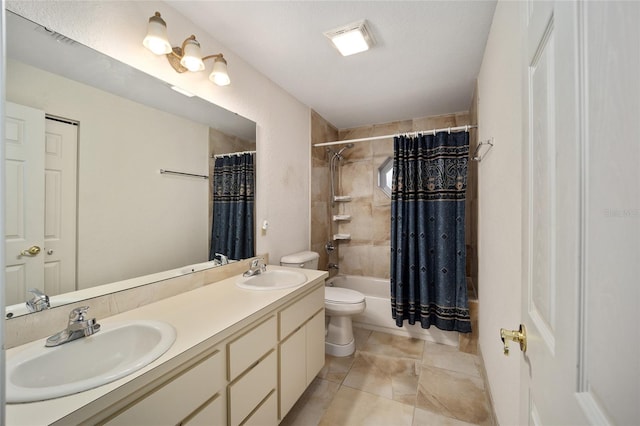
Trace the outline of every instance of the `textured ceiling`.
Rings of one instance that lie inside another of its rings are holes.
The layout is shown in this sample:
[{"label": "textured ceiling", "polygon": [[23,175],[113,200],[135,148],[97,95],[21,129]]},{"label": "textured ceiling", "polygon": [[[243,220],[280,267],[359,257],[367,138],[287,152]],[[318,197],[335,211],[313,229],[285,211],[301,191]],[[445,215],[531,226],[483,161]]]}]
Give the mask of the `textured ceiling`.
[{"label": "textured ceiling", "polygon": [[[472,98],[474,83],[479,70],[496,2],[492,1],[190,1],[178,0],[166,2],[208,32],[213,37],[302,102],[315,110],[339,129],[468,110]],[[376,40],[376,46],[368,52],[348,57],[341,57],[324,36],[322,32],[365,18]],[[233,64],[229,63],[229,71],[232,77]]]}]

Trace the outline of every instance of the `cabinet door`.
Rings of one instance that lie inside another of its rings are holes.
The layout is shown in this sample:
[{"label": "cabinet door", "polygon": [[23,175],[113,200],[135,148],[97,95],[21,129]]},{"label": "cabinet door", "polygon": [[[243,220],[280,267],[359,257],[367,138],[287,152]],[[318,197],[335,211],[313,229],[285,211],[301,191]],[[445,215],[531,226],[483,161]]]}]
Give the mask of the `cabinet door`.
[{"label": "cabinet door", "polygon": [[280,418],[283,418],[304,391],[307,385],[306,370],[306,327],[302,326],[296,331],[285,341],[280,344]]},{"label": "cabinet door", "polygon": [[307,363],[306,368],[306,386],[308,386],[323,367],[325,360],[325,320],[324,309],[323,309],[310,319],[306,325],[306,359]]}]

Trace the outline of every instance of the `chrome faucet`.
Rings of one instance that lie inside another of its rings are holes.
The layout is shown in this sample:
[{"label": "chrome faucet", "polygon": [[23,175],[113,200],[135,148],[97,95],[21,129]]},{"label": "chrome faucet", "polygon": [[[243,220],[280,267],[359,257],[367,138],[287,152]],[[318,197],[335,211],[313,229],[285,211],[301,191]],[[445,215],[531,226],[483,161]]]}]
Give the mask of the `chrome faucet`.
[{"label": "chrome faucet", "polygon": [[255,258],[251,263],[250,269],[243,273],[244,278],[245,277],[249,277],[261,274],[261,273],[266,272],[266,264],[265,264],[263,259],[261,258]]},{"label": "chrome faucet", "polygon": [[49,337],[46,341],[45,347],[52,347],[61,345],[80,338],[92,335],[100,330],[100,324],[97,323],[95,318],[90,319],[86,319],[85,315],[90,307],[84,306],[72,310],[69,315],[69,322],[67,328]]},{"label": "chrome faucet", "polygon": [[228,257],[224,255],[219,253],[215,253],[215,257],[219,257],[220,259],[220,265],[225,265],[229,263]]},{"label": "chrome faucet", "polygon": [[38,289],[33,288],[28,291],[34,296],[25,303],[28,311],[31,312],[37,312],[45,310],[50,308],[50,302],[48,296]]}]

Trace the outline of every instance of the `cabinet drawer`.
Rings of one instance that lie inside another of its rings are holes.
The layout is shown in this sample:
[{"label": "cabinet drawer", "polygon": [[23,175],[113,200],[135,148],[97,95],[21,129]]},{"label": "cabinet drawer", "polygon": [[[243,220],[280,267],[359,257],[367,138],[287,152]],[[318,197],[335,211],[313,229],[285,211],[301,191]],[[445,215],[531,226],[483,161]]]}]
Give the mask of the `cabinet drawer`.
[{"label": "cabinet drawer", "polygon": [[187,420],[181,423],[181,426],[226,426],[227,422],[226,415],[226,406],[225,401],[226,391],[216,394],[216,396],[206,403],[197,413]]},{"label": "cabinet drawer", "polygon": [[267,357],[262,360],[237,381],[229,386],[228,398],[229,400],[229,425],[234,426],[239,425],[260,403],[272,390],[276,389],[277,383],[277,360],[276,351],[272,350]]},{"label": "cabinet drawer", "polygon": [[270,350],[274,348],[277,342],[277,335],[276,318],[273,316],[267,320],[249,331],[237,339],[227,345],[229,365],[229,382],[233,380]]},{"label": "cabinet drawer", "polygon": [[321,286],[288,307],[279,312],[279,322],[280,340],[284,339],[309,318],[324,306],[324,286]]},{"label": "cabinet drawer", "polygon": [[211,398],[218,392],[223,390],[225,381],[225,365],[223,352],[218,351],[178,376],[170,382],[162,386],[105,424],[112,425],[174,425],[179,423]]},{"label": "cabinet drawer", "polygon": [[277,392],[274,390],[260,406],[243,424],[243,426],[267,426],[271,425],[275,426],[278,424],[277,413]]}]

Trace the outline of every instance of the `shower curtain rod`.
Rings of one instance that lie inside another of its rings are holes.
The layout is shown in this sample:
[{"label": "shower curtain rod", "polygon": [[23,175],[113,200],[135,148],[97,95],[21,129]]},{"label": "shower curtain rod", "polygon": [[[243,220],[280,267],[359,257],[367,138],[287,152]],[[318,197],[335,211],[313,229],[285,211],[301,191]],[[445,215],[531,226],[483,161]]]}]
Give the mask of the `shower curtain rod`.
[{"label": "shower curtain rod", "polygon": [[213,155],[211,155],[211,158],[220,158],[228,156],[233,156],[233,155],[237,156],[245,154],[254,154],[257,152],[254,150],[252,151],[246,151],[229,153]]},{"label": "shower curtain rod", "polygon": [[427,130],[428,131],[418,131],[402,132],[389,135],[376,136],[372,137],[353,139],[348,139],[315,144],[312,146],[319,147],[338,145],[348,143],[362,142],[383,139],[391,138],[396,136],[400,134],[427,134],[431,133],[435,135],[436,133],[440,132],[449,131],[447,132],[463,130],[468,132],[470,129],[477,128],[477,125],[464,125],[466,126],[461,126]]}]

